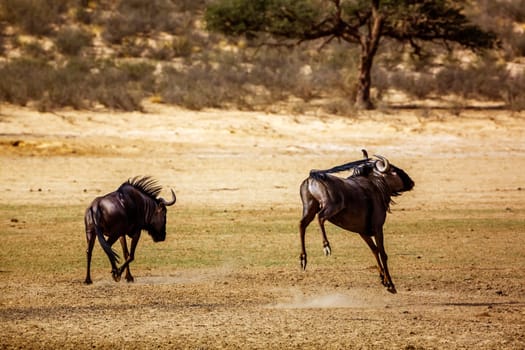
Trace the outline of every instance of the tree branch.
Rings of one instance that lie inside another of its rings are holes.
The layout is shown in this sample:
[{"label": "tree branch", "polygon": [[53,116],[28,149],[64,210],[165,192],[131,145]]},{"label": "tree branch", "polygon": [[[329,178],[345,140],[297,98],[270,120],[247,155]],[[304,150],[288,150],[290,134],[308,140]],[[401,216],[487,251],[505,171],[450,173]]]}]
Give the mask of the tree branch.
[{"label": "tree branch", "polygon": [[318,51],[320,51],[327,45],[335,38],[338,36],[335,35],[333,35],[330,37],[323,43],[322,44],[318,49]]}]

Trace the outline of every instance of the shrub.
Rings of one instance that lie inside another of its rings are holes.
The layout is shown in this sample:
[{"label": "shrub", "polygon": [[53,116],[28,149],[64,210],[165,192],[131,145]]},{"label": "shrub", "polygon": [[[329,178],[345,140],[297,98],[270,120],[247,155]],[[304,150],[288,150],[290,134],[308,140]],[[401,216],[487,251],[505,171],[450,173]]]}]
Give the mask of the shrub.
[{"label": "shrub", "polygon": [[176,9],[170,0],[154,0],[150,1],[138,0],[121,0],[118,5],[114,14],[109,17],[105,24],[105,30],[103,34],[104,39],[113,44],[120,44],[124,38],[141,33],[148,33],[155,31],[175,32],[177,27],[177,22],[174,15]]},{"label": "shrub", "polygon": [[169,60],[173,58],[175,54],[172,46],[171,43],[161,42],[158,47],[150,47],[147,51],[147,57],[158,60]]},{"label": "shrub", "polygon": [[179,0],[173,3],[176,5],[178,11],[188,11],[192,12],[201,11],[205,9],[206,4],[209,0]]},{"label": "shrub", "polygon": [[481,26],[497,33],[502,48],[510,59],[525,55],[525,41],[523,33],[516,31],[516,24],[521,24],[525,22],[525,0],[512,0],[480,1],[478,0],[475,6],[477,14],[474,19]]},{"label": "shrub", "polygon": [[18,26],[23,30],[29,34],[38,35],[46,35],[52,31],[53,25],[60,22],[60,16],[67,8],[68,0],[2,0],[0,3],[1,11],[4,15],[4,20],[13,25]]},{"label": "shrub", "polygon": [[75,16],[78,21],[82,23],[87,25],[91,24],[93,20],[93,16],[91,12],[89,11],[84,7],[80,7],[76,9],[76,11]]},{"label": "shrub", "polygon": [[[1,55],[3,55],[5,51],[4,43],[5,37],[4,39],[4,35],[1,35],[4,31],[4,26],[5,28],[4,22],[3,24],[2,19],[0,15],[0,56]],[[0,14],[1,12],[1,6],[0,8]]]},{"label": "shrub", "polygon": [[144,62],[139,62],[135,63],[122,63],[119,68],[125,76],[125,78],[128,82],[138,84],[141,90],[145,93],[153,93],[155,90],[155,75],[154,77],[155,66],[151,64]]},{"label": "shrub", "polygon": [[148,48],[147,44],[144,40],[131,38],[124,38],[121,43],[121,45],[118,49],[118,57],[142,57],[143,53],[147,52]]},{"label": "shrub", "polygon": [[182,37],[177,37],[173,39],[172,43],[173,53],[175,57],[187,57],[191,56],[192,52],[192,43],[188,36],[184,36]]},{"label": "shrub", "polygon": [[509,108],[513,110],[520,111],[525,110],[525,93],[524,95],[525,87],[525,73],[513,76],[509,76],[501,92],[502,97],[505,102]]},{"label": "shrub", "polygon": [[69,106],[77,109],[88,108],[95,103],[100,103],[109,108],[125,110],[142,110],[141,102],[149,88],[153,89],[152,67],[140,64],[134,64],[126,65],[122,68],[108,62],[92,62],[86,59],[76,58],[70,59],[64,66],[53,67],[41,60],[22,58],[0,65],[0,101],[24,105],[31,101],[35,102],[39,110],[46,111]]},{"label": "shrub", "polygon": [[525,33],[514,33],[514,34],[510,40],[511,46],[513,50],[514,55],[517,56],[525,56]]},{"label": "shrub", "polygon": [[436,91],[436,83],[435,79],[431,74],[423,72],[416,73],[412,72],[402,71],[387,72],[383,70],[379,70],[375,73],[382,72],[379,74],[374,76],[374,86],[377,86],[380,91],[383,91],[391,88],[402,91],[419,99],[427,98],[428,96]]},{"label": "shrub", "polygon": [[55,43],[60,53],[67,55],[78,55],[84,47],[91,45],[92,39],[91,34],[84,30],[79,28],[71,27],[66,27],[58,32],[55,39]]},{"label": "shrub", "polygon": [[218,74],[215,73],[209,65],[191,67],[186,73],[170,67],[166,67],[163,72],[159,88],[163,101],[183,106],[193,110],[199,110],[208,107],[220,107],[221,102],[227,102],[224,98],[224,87],[228,82],[218,80]]},{"label": "shrub", "polygon": [[41,44],[37,41],[30,41],[30,42],[22,44],[21,43],[21,47],[24,53],[25,54],[29,57],[31,57],[37,59],[47,60],[51,58],[52,58],[53,53],[44,49]]},{"label": "shrub", "polygon": [[24,57],[3,63],[0,67],[0,75],[3,79],[0,79],[0,100],[21,105],[25,105],[32,100],[37,100],[41,98],[49,83],[49,77],[52,69],[44,60],[31,58]]},{"label": "shrub", "polygon": [[135,33],[135,29],[131,26],[125,16],[121,14],[113,14],[108,20],[106,24],[105,29],[103,33],[103,38],[111,44],[121,44],[125,37]]},{"label": "shrub", "polygon": [[356,111],[354,102],[353,98],[351,101],[349,98],[340,98],[338,99],[332,100],[325,104],[322,109],[327,113],[332,114],[346,116],[350,115]]},{"label": "shrub", "polygon": [[144,93],[139,82],[135,81],[130,81],[128,74],[123,70],[109,62],[105,62],[97,67],[98,71],[89,77],[88,87],[90,92],[90,100],[98,102],[107,107],[110,108],[128,111],[137,110],[142,110],[141,101],[144,96]]},{"label": "shrub", "polygon": [[466,68],[451,66],[441,70],[436,76],[437,94],[455,94],[464,98],[478,98],[489,100],[501,100],[501,94],[504,83],[508,74],[503,66],[497,65],[487,60],[478,65]]}]

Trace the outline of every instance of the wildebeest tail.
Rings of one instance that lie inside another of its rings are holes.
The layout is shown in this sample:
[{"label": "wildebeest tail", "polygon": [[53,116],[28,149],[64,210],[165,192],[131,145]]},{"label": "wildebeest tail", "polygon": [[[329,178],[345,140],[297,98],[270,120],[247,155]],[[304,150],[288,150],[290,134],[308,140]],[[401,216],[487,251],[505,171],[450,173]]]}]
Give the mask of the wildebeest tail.
[{"label": "wildebeest tail", "polygon": [[310,177],[314,179],[321,180],[325,179],[326,177],[326,172],[317,170],[311,170],[309,174]]},{"label": "wildebeest tail", "polygon": [[94,229],[96,232],[98,240],[101,246],[110,259],[111,260],[113,260],[118,263],[120,262],[120,256],[112,249],[111,245],[109,245],[104,236],[102,231],[99,227],[98,222],[95,217],[95,212],[94,214],[92,207],[90,210],[91,218],[93,223]]}]

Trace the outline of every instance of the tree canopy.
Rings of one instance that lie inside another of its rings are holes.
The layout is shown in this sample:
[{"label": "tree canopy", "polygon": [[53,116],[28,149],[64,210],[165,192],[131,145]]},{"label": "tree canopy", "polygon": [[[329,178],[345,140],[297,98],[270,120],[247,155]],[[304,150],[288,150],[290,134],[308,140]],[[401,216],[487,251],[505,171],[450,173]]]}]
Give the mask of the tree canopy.
[{"label": "tree canopy", "polygon": [[218,0],[208,6],[205,18],[209,30],[235,36],[244,35],[249,38],[268,36],[280,42],[290,42],[299,43],[312,40],[324,40],[323,46],[335,39],[341,40],[353,45],[359,45],[361,53],[358,80],[356,84],[356,105],[361,108],[373,108],[370,100],[371,70],[376,52],[382,40],[394,40],[409,44],[418,54],[421,50],[423,42],[432,42],[448,46],[455,44],[474,50],[493,47],[497,41],[495,35],[482,29],[468,20],[463,11],[464,1],[438,0]]}]

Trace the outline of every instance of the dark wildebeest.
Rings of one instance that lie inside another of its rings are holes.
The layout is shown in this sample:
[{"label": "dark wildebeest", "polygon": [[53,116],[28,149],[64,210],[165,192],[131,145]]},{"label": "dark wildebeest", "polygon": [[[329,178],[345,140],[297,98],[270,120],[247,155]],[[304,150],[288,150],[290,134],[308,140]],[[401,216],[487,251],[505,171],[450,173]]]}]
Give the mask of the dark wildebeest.
[{"label": "dark wildebeest", "polygon": [[[162,198],[157,198],[162,188],[152,177],[135,177],[122,184],[116,191],[94,199],[85,214],[85,223],[87,246],[87,271],[85,283],[91,285],[90,267],[93,248],[96,237],[110,260],[112,268],[112,276],[115,281],[119,281],[123,270],[127,271],[125,277],[128,282],[134,281],[129,269],[129,265],[134,259],[135,250],[142,230],[146,230],[151,236],[154,242],[164,241],[166,234],[166,222],[167,206],[173,205],[177,199],[172,189],[172,200],[168,202]],[[116,265],[119,261],[119,257],[111,248],[118,238],[120,240],[125,260],[120,269]],[[129,253],[126,242],[126,234],[132,239]],[[108,236],[107,241],[104,236]]]},{"label": "dark wildebeest", "polygon": [[[411,178],[401,169],[393,165],[385,158],[381,156],[375,156],[376,159],[369,158],[364,150],[365,159],[347,164],[324,171],[311,171],[310,176],[301,183],[300,192],[303,205],[303,214],[300,223],[301,253],[300,258],[302,270],[306,270],[307,258],[305,246],[305,233],[307,227],[317,214],[320,227],[322,232],[324,251],[326,255],[330,255],[331,251],[324,225],[327,220],[332,223],[344,229],[358,233],[369,246],[376,259],[382,284],[392,293],[397,293],[389,273],[386,254],[383,242],[383,226],[391,201],[391,197],[413,189],[414,183]],[[328,173],[335,172],[352,169],[354,174],[347,178],[342,178]]]}]

